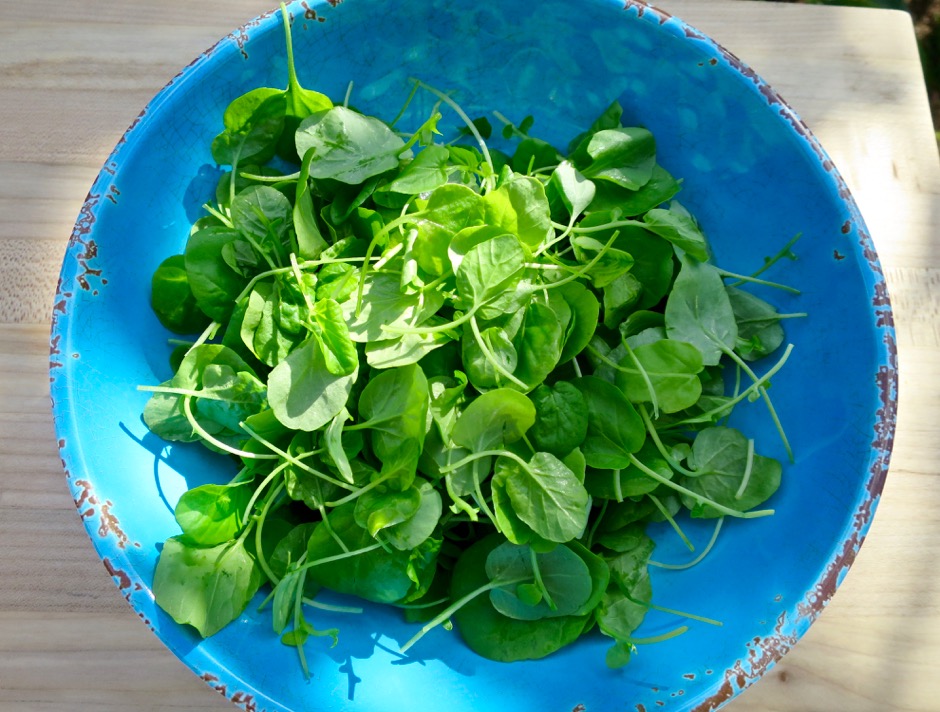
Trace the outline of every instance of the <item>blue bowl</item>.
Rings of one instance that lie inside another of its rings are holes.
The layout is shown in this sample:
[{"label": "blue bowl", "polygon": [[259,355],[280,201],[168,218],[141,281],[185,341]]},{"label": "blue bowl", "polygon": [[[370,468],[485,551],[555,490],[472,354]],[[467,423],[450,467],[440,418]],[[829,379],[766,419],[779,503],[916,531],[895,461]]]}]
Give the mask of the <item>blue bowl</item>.
[{"label": "blue bowl", "polygon": [[[208,150],[228,101],[253,87],[286,85],[281,19],[276,12],[251,21],[199,57],[156,96],[122,138],[91,189],[67,248],[53,314],[51,390],[62,458],[80,514],[108,572],[148,627],[203,680],[246,709],[259,710],[499,710],[528,711],[718,709],[757,679],[797,642],[831,598],[864,540],[886,477],[895,421],[897,370],[891,310],[875,250],[846,186],[809,130],[772,88],[732,54],[681,21],[634,0],[555,2],[450,0],[309,2],[291,5],[301,83],[341,100],[350,81],[358,109],[385,117],[395,115],[414,77],[452,92],[469,114],[534,115],[536,134],[562,147],[616,98],[625,108],[624,125],[647,125],[657,137],[659,162],[684,182],[680,197],[709,235],[717,263],[732,272],[750,272],[799,232],[798,259],[776,266],[775,278],[799,288],[800,296],[763,293],[784,311],[806,311],[810,316],[786,324],[795,354],[774,381],[777,409],[797,455],[772,501],[775,517],[728,523],[705,562],[687,571],[653,570],[653,587],[659,604],[722,620],[722,628],[693,623],[685,635],[642,648],[626,668],[610,671],[603,662],[609,640],[595,635],[541,661],[506,664],[486,661],[467,649],[456,634],[438,628],[403,658],[396,650],[415,630],[394,610],[368,604],[362,616],[326,612],[316,617],[319,628],[340,627],[339,645],[308,644],[312,678],[304,680],[293,649],[280,645],[267,616],[254,607],[208,641],[174,622],[154,604],[151,586],[159,544],[179,531],[172,510],[186,488],[232,477],[227,462],[197,446],[169,445],[148,432],[140,417],[148,395],[135,388],[167,379],[168,337],[148,307],[150,275],[164,258],[179,251],[220,173]],[[784,458],[765,410],[745,407],[737,425]],[[689,554],[665,531],[657,533],[659,560],[685,561]],[[668,614],[651,612],[638,634],[656,636],[677,624]],[[711,530],[692,526],[692,535],[704,541]]]}]

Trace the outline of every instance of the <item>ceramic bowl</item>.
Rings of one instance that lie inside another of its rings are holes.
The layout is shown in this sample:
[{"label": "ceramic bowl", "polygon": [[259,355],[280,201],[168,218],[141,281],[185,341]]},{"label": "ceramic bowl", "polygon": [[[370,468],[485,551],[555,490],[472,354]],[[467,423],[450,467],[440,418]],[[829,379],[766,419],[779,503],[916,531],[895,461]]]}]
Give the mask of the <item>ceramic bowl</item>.
[{"label": "ceramic bowl", "polygon": [[[162,259],[179,251],[220,173],[208,150],[228,101],[253,87],[287,85],[281,19],[276,12],[253,20],[202,54],[153,99],[108,158],[81,212],[66,252],[54,312],[51,378],[56,430],[68,479],[85,526],[110,575],[147,626],[200,678],[248,710],[351,710],[567,712],[571,711],[718,709],[763,674],[798,641],[831,598],[864,540],[886,476],[895,420],[896,363],[890,306],[874,248],[845,184],[810,131],[773,89],[731,53],[683,22],[634,0],[558,1],[382,0],[309,1],[291,4],[298,72],[304,85],[341,100],[352,81],[356,107],[381,116],[395,115],[415,76],[452,93],[470,115],[534,116],[537,135],[563,147],[615,98],[625,107],[624,124],[648,126],[657,138],[659,162],[684,181],[680,200],[700,221],[721,267],[748,273],[798,232],[797,259],[779,264],[773,276],[801,290],[799,296],[757,291],[784,310],[809,314],[786,324],[794,355],[772,384],[777,407],[796,455],[771,503],[774,517],[728,523],[705,562],[684,572],[652,571],[658,603],[722,620],[722,627],[693,624],[685,635],[642,648],[626,668],[611,671],[603,662],[609,640],[597,634],[541,661],[504,664],[483,660],[465,647],[456,633],[437,629],[405,658],[396,651],[415,631],[396,610],[368,605],[362,615],[322,614],[317,625],[341,629],[338,646],[307,645],[312,678],[301,675],[294,649],[280,644],[267,615],[254,607],[208,641],[175,623],[154,604],[151,588],[159,544],[178,531],[172,512],[181,492],[200,483],[230,479],[230,463],[197,446],[172,446],[149,434],[140,417],[147,395],[135,389],[168,378],[166,337],[148,304],[150,276]],[[784,456],[765,411],[753,407],[740,426],[778,457]],[[662,561],[689,558],[676,539],[661,531],[657,556]],[[675,618],[653,611],[638,632],[652,637],[675,626]]]}]

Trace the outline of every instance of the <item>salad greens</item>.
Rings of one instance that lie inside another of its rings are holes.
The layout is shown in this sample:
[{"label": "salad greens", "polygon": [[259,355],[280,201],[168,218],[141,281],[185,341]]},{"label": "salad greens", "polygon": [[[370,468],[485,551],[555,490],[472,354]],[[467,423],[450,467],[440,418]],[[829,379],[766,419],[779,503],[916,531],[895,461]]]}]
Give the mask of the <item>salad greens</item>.
[{"label": "salad greens", "polygon": [[[622,108],[615,102],[563,152],[530,135],[531,119],[504,128],[518,148],[511,154],[488,147],[489,120],[471,121],[448,95],[416,81],[414,88],[434,102],[425,120],[409,132],[300,86],[294,69],[289,20],[283,7],[289,70],[288,89],[259,88],[231,101],[211,149],[216,162],[230,167],[179,255],[168,257],[152,276],[152,307],[166,329],[199,336],[174,351],[172,379],[153,387],[142,417],[165,440],[200,443],[241,467],[230,482],[196,487],[182,496],[175,511],[181,532],[164,543],[152,587],[159,606],[208,637],[239,616],[265,585],[274,629],[308,667],[303,647],[311,636],[337,636],[315,628],[316,596],[322,588],[404,608],[407,618],[424,624],[401,651],[452,618],[467,644],[483,656],[504,661],[542,657],[596,629],[613,642],[606,663],[616,667],[628,662],[635,645],[680,634],[685,625],[655,639],[635,634],[654,602],[649,569],[653,550],[646,524],[666,521],[686,543],[679,516],[717,520],[759,517],[781,482],[782,463],[757,453],[755,442],[726,422],[739,403],[762,400],[789,449],[769,393],[769,380],[790,356],[779,312],[709,261],[708,242],[694,217],[675,200],[681,184],[657,162],[655,137],[646,129],[621,125]],[[463,124],[446,143],[441,121],[453,109]],[[782,350],[782,355],[759,377],[749,363]]]}]

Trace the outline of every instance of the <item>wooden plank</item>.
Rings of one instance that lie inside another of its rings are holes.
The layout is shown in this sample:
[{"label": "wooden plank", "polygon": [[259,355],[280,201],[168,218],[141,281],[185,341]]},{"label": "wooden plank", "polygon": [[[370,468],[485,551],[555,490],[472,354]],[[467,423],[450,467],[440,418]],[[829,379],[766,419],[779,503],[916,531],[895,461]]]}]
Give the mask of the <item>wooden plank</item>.
[{"label": "wooden plank", "polygon": [[[124,3],[119,13],[107,0],[78,0],[39,17],[30,3],[0,1],[0,457],[0,708],[49,712],[105,710],[229,710],[233,705],[205,686],[167,651],[128,607],[99,560],[77,514],[56,451],[48,397],[48,321],[61,255],[87,190],[117,140],[145,104],[176,72],[226,33],[271,6],[256,0],[239,0],[213,5],[177,1]],[[936,407],[940,399],[940,300],[940,168],[909,17],[897,12],[722,0],[662,0],[659,4],[720,41],[767,79],[807,122],[847,180],[858,201],[879,250],[893,300],[901,362],[901,406],[891,472],[868,540],[832,603],[800,643],[765,678],[728,707],[733,710],[934,710],[940,689],[931,665],[940,650],[940,586],[934,562],[940,557],[940,483],[932,466],[940,457],[940,435]]]}]

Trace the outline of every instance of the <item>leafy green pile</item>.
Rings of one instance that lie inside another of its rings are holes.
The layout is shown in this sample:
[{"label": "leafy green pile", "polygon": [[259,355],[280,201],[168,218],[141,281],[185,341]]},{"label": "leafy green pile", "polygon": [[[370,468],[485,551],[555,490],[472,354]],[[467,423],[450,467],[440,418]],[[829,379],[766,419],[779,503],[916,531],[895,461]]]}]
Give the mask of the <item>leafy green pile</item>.
[{"label": "leafy green pile", "polygon": [[[193,226],[183,254],[168,258],[153,275],[152,308],[170,331],[202,334],[174,351],[174,377],[151,390],[143,418],[154,433],[170,441],[198,442],[239,462],[233,481],[196,487],[182,495],[175,513],[183,533],[166,540],[152,586],[158,604],[174,618],[209,637],[240,615],[263,584],[270,584],[273,628],[303,656],[309,636],[337,635],[310,622],[321,587],[400,607],[424,625],[402,651],[431,629],[454,618],[467,645],[485,657],[505,661],[546,656],[594,628],[613,639],[608,665],[623,665],[640,639],[633,634],[653,604],[648,568],[653,547],[645,525],[667,520],[683,538],[678,512],[720,523],[725,516],[752,518],[781,483],[781,463],[756,453],[752,439],[723,423],[738,403],[761,399],[777,421],[766,385],[790,354],[790,347],[760,378],[749,365],[783,346],[782,314],[739,287],[743,279],[712,266],[705,237],[693,217],[674,200],[680,185],[658,162],[651,132],[623,125],[616,102],[562,153],[529,134],[531,119],[503,129],[516,146],[512,155],[488,148],[489,121],[470,121],[448,96],[416,82],[414,89],[437,99],[426,120],[409,133],[300,86],[295,75],[286,13],[289,89],[255,89],[230,103],[211,153],[225,171],[206,215]],[[438,125],[447,106],[463,120],[453,142],[443,143]]]}]

